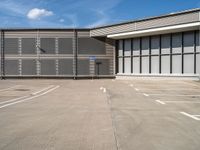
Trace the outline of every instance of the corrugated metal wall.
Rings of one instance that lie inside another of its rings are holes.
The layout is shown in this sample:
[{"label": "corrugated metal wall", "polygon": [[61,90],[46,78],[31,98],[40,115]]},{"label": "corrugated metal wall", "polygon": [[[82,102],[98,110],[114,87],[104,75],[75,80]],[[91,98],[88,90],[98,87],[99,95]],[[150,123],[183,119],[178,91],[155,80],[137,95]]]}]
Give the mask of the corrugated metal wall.
[{"label": "corrugated metal wall", "polygon": [[118,57],[117,55],[118,61],[118,74],[129,74],[142,75],[146,74],[159,75],[159,74],[164,75],[168,75],[172,74],[175,75],[179,75],[183,74],[188,75],[200,74],[200,65],[199,61],[200,61],[199,31],[188,31],[190,32],[175,33],[171,34],[157,35],[152,36],[135,38],[131,39],[123,39],[118,41]]},{"label": "corrugated metal wall", "polygon": [[127,23],[124,23],[108,26],[96,28],[91,30],[90,34],[92,37],[99,36],[103,36],[111,34],[127,32],[131,31],[142,30],[152,28],[167,26],[175,25],[180,24],[195,22],[199,21],[199,10],[194,11],[188,12],[187,13],[171,15],[163,17],[157,17],[153,19],[148,19],[140,21],[131,22]]},{"label": "corrugated metal wall", "polygon": [[[106,37],[96,38],[90,38],[89,32],[78,32],[78,37],[77,41],[78,47],[78,65],[77,70],[78,68],[78,76],[82,76],[88,74],[91,76],[95,76],[98,75],[97,68],[98,70],[98,64],[96,63],[101,63],[99,66],[99,75],[102,76],[111,76],[115,75],[114,66],[114,56],[115,44],[113,40],[105,38]],[[108,69],[105,68],[109,67],[108,68]],[[86,69],[89,68],[89,70]]]},{"label": "corrugated metal wall", "polygon": [[[9,30],[5,30],[3,36],[1,36],[4,44],[1,44],[2,48],[1,53],[5,51],[4,59],[6,59],[1,61],[1,70],[5,67],[4,76],[1,72],[1,76],[10,77],[84,77],[89,77],[97,75],[95,71],[96,65],[95,61],[102,61],[102,65],[100,69],[102,70],[101,76],[114,76],[113,65],[114,41],[110,42],[105,38],[90,38],[89,34],[89,30],[30,30],[26,31],[16,30],[17,31]],[[102,68],[104,65],[106,69]]]}]

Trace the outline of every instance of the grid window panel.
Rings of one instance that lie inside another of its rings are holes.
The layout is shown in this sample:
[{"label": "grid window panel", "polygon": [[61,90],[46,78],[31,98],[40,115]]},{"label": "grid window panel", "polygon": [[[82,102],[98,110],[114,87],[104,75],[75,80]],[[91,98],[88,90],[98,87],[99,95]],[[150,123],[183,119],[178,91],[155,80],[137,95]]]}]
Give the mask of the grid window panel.
[{"label": "grid window panel", "polygon": [[170,35],[168,34],[166,35],[162,35],[161,40],[161,44],[162,42],[161,47],[161,53],[164,54],[170,54]]},{"label": "grid window panel", "polygon": [[72,42],[73,42],[72,38],[59,38],[58,40],[59,54],[73,54],[73,49]]},{"label": "grid window panel", "polygon": [[37,71],[36,66],[36,60],[22,60],[22,75],[36,75],[37,73],[37,72],[36,69]]},{"label": "grid window panel", "polygon": [[96,63],[95,65],[95,74],[98,75],[98,72],[100,76],[101,75],[110,75],[110,61],[107,59],[96,59],[95,63],[96,62],[97,63],[100,62],[101,64],[99,66],[99,72],[98,71],[98,66]]},{"label": "grid window panel", "polygon": [[124,47],[124,55],[127,56],[131,56],[131,39],[126,39],[124,43],[125,44]]},{"label": "grid window panel", "polygon": [[140,55],[140,39],[139,38],[135,38],[134,40],[133,38],[133,55]]},{"label": "grid window panel", "polygon": [[41,38],[40,40],[41,44],[40,51],[41,54],[55,54],[55,38]]},{"label": "grid window panel", "polygon": [[5,54],[18,54],[19,52],[18,42],[18,38],[6,38],[4,39],[5,45],[4,44]]},{"label": "grid window panel", "polygon": [[105,38],[78,38],[78,53],[81,54],[106,54],[105,42]]},{"label": "grid window panel", "polygon": [[56,75],[56,69],[55,60],[50,60],[46,59],[48,60],[40,60],[41,66],[41,75]]},{"label": "grid window panel", "polygon": [[142,40],[142,55],[149,55],[149,37],[143,37]]},{"label": "grid window panel", "polygon": [[36,39],[34,38],[22,38],[22,54],[36,54]]},{"label": "grid window panel", "polygon": [[118,45],[118,56],[123,56],[123,40],[119,40]]},{"label": "grid window panel", "polygon": [[200,37],[198,36],[200,36],[199,32],[200,31],[196,32],[196,52],[200,52]]},{"label": "grid window panel", "polygon": [[181,33],[175,33],[177,34],[173,34],[172,37],[172,52],[175,53],[181,53],[182,51],[181,46],[182,44],[182,40]]},{"label": "grid window panel", "polygon": [[59,66],[58,64],[59,71],[59,75],[73,75],[73,59],[59,59]]},{"label": "grid window panel", "polygon": [[194,32],[185,32],[184,35],[184,53],[189,53],[194,52]]},{"label": "grid window panel", "polygon": [[78,68],[77,69],[78,73],[77,71],[78,75],[90,75],[90,70],[89,72],[90,68],[89,70],[90,67],[89,60],[78,60]]},{"label": "grid window panel", "polygon": [[159,43],[160,45],[159,40],[159,36],[152,36],[151,41],[151,54],[159,54],[159,48],[160,46]]},{"label": "grid window panel", "polygon": [[5,75],[19,75],[19,61],[17,60],[5,60]]}]

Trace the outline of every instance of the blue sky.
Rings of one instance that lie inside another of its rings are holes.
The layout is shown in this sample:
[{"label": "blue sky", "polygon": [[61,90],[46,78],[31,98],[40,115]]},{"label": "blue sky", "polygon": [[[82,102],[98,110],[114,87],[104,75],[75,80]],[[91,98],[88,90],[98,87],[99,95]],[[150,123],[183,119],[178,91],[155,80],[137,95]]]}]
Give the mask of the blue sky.
[{"label": "blue sky", "polygon": [[0,0],[0,27],[3,28],[15,27],[38,28],[43,28],[47,27],[56,28],[90,27],[116,23],[131,20],[153,16],[156,16],[173,12],[200,7],[200,0],[29,0]]}]

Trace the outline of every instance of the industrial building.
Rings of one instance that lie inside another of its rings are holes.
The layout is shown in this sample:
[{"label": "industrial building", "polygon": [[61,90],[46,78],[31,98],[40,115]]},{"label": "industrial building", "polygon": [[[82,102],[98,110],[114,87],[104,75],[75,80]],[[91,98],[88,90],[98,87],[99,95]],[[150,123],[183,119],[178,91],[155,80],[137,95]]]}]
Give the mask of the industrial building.
[{"label": "industrial building", "polygon": [[105,77],[128,76],[181,76],[198,77],[200,73],[200,43],[199,39],[200,15],[200,9],[194,9],[181,12],[173,13],[161,16],[148,18],[93,28],[87,29],[5,29],[1,29],[1,37],[0,41],[1,49],[1,78],[14,77],[68,77],[72,78],[85,77]]}]

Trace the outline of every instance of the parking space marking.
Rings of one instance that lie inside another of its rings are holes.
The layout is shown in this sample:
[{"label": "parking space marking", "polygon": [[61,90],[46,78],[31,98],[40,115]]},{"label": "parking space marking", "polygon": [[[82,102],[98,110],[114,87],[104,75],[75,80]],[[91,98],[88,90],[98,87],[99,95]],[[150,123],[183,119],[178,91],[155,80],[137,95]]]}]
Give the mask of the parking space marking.
[{"label": "parking space marking", "polygon": [[0,92],[5,91],[16,88],[17,87],[21,85],[16,85],[8,88],[2,89],[0,89]]},{"label": "parking space marking", "polygon": [[48,86],[48,87],[36,92],[32,93],[32,95],[35,95],[49,89],[55,86],[53,85],[52,85]]},{"label": "parking space marking", "polygon": [[37,95],[32,96],[27,98],[22,99],[18,101],[15,101],[11,103],[5,104],[7,105],[0,106],[0,109],[3,108],[16,104],[31,100],[38,97],[42,96],[54,90],[55,90],[61,86],[55,86],[51,88],[46,91],[41,93]]},{"label": "parking space marking", "polygon": [[106,93],[107,89],[106,91],[106,88],[102,87],[100,87],[100,90],[103,90],[103,93]]},{"label": "parking space marking", "polygon": [[195,120],[200,121],[200,118],[196,117],[196,115],[192,115],[185,112],[179,112],[182,114]]},{"label": "parking space marking", "polygon": [[[5,101],[1,102],[0,101],[0,105],[3,104],[15,101],[29,97],[29,95],[25,95],[27,96],[24,96],[17,98]],[[30,94],[32,95],[36,95],[40,93],[53,87],[55,86],[53,85],[50,86],[46,88],[44,88],[41,90]]]},{"label": "parking space marking", "polygon": [[137,88],[134,89],[137,91],[139,91],[139,89]]},{"label": "parking space marking", "polygon": [[29,96],[26,95],[26,96],[21,97],[9,100],[1,102],[0,101],[0,105],[3,104],[15,101],[29,97]]},{"label": "parking space marking", "polygon": [[162,101],[158,100],[154,100],[157,102],[163,105],[167,104],[166,103]]},{"label": "parking space marking", "polygon": [[197,85],[192,83],[184,82],[182,83],[188,85],[195,87],[200,87]]},{"label": "parking space marking", "polygon": [[200,103],[200,101],[163,101],[166,103]]},{"label": "parking space marking", "polygon": [[199,91],[199,89],[193,89],[181,88],[173,89],[175,88],[170,89],[172,88],[166,89],[160,89],[162,88],[158,89],[148,89],[140,88],[141,91],[149,91],[147,92],[152,91]]},{"label": "parking space marking", "polygon": [[149,95],[150,94],[143,93],[144,96],[148,97]]},{"label": "parking space marking", "polygon": [[133,87],[133,84],[128,85],[131,87]]},{"label": "parking space marking", "polygon": [[163,96],[169,96],[182,97],[186,97],[184,96],[189,97],[200,97],[200,95],[192,95],[178,94],[174,94],[176,95],[170,94],[152,94],[148,93],[148,95],[152,96],[150,95],[155,96],[153,95],[157,96],[156,95],[160,96],[158,95]]}]

